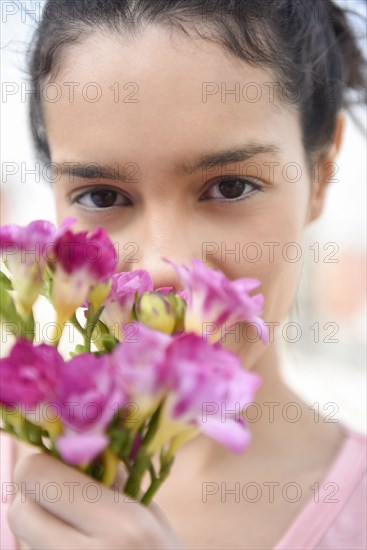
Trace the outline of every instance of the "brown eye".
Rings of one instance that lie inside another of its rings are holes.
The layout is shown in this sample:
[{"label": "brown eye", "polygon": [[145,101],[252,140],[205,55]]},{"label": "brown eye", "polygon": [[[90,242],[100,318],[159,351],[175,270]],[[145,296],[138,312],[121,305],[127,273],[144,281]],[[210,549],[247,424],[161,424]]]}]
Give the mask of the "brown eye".
[{"label": "brown eye", "polygon": [[114,206],[117,196],[117,192],[112,190],[101,190],[95,191],[91,194],[91,199],[94,204],[97,208],[105,208],[109,207]]},{"label": "brown eye", "polygon": [[246,179],[238,177],[239,178],[232,178],[222,179],[212,185],[200,200],[215,200],[225,202],[233,202],[243,200],[263,190],[261,185]]},{"label": "brown eye", "polygon": [[246,186],[245,182],[241,180],[229,180],[223,181],[219,184],[219,189],[224,197],[230,199],[234,199],[240,197],[243,193]]},{"label": "brown eye", "polygon": [[93,209],[104,209],[119,206],[131,206],[131,201],[121,193],[113,188],[100,188],[93,188],[78,194],[71,200],[72,204],[76,203],[86,208]]}]

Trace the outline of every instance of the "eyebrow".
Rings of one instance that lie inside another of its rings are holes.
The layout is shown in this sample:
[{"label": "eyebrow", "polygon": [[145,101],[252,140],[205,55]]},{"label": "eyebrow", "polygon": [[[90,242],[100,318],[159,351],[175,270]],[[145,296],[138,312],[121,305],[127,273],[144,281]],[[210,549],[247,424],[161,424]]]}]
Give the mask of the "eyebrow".
[{"label": "eyebrow", "polygon": [[274,155],[278,154],[282,151],[279,146],[275,144],[264,144],[250,143],[243,146],[217,152],[201,155],[191,164],[185,163],[182,166],[185,173],[190,174],[200,169],[202,170],[236,162],[242,162],[248,160],[248,159],[260,154],[269,154]]},{"label": "eyebrow", "polygon": [[120,171],[119,166],[113,168],[109,166],[96,163],[88,163],[70,162],[65,161],[57,165],[59,174],[64,175],[72,176],[72,177],[90,180],[99,179],[124,181],[127,175]]},{"label": "eyebrow", "polygon": [[[192,163],[182,163],[178,168],[189,175],[197,171],[220,166],[232,163],[245,161],[257,155],[263,154],[278,155],[281,151],[280,147],[275,144],[268,144],[248,143],[243,146],[235,147],[225,150],[203,154],[195,158]],[[98,180],[111,180],[126,181],[130,174],[120,169],[119,163],[115,163],[115,169],[107,165],[101,165],[97,163],[85,163],[67,161],[58,164],[60,174],[88,180],[100,179]]]}]

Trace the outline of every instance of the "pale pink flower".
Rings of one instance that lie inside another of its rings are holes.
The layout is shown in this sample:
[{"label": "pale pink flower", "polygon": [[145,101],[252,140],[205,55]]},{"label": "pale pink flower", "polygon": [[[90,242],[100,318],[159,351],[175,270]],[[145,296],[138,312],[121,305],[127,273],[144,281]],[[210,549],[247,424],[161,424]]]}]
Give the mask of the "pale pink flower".
[{"label": "pale pink flower", "polygon": [[144,418],[155,409],[167,389],[168,371],[167,373],[166,351],[171,341],[171,337],[159,331],[154,330],[134,321],[131,325],[134,329],[129,339],[117,345],[113,351],[111,357],[119,373],[121,383],[130,401],[137,405],[136,413],[131,420],[131,427],[138,428]]},{"label": "pale pink flower", "polygon": [[[261,293],[251,297],[249,293],[260,285],[260,281],[253,278],[243,278],[232,281],[227,278],[223,272],[212,269],[196,258],[191,259],[194,266],[190,268],[184,265],[178,265],[168,259],[162,258],[176,270],[185,289],[187,305],[185,317],[185,331],[201,335],[212,343],[220,339],[223,329],[228,329],[237,323],[244,322],[256,324],[260,332],[262,340],[266,343],[268,339],[268,330],[261,317],[264,299]],[[210,332],[214,322],[217,329],[214,333]]]},{"label": "pale pink flower", "polygon": [[17,304],[22,315],[27,315],[31,312],[32,308],[42,289],[43,277],[47,264],[53,253],[53,249],[56,240],[73,222],[72,218],[67,218],[59,230],[51,222],[44,220],[34,221],[24,227],[16,225],[6,225],[0,227],[0,252],[5,258],[7,267],[11,274],[12,285],[17,294]]},{"label": "pale pink flower", "polygon": [[130,323],[133,319],[132,314],[136,293],[140,295],[145,292],[153,290],[154,285],[150,275],[146,270],[135,270],[130,272],[123,272],[114,274],[112,278],[112,286],[108,296],[104,304],[104,308],[101,317],[101,319],[106,325],[115,337],[119,340],[123,340],[123,324]]},{"label": "pale pink flower", "polygon": [[238,357],[217,343],[213,345],[203,342],[198,335],[191,333],[174,337],[166,352],[166,367],[165,372],[168,377],[168,392],[161,426],[150,448],[155,451],[161,447],[163,443],[176,437],[185,440],[185,433],[194,436],[200,432],[210,437],[234,452],[243,452],[249,443],[250,434],[245,421],[243,411],[252,400],[261,382],[260,377],[254,373],[245,371]]},{"label": "pale pink flower", "polygon": [[64,433],[56,440],[56,447],[65,461],[72,464],[84,464],[94,459],[109,444],[109,439],[106,433],[106,428],[116,414],[126,404],[126,394],[119,381],[116,369],[110,360],[110,355],[105,355],[99,357],[86,353],[77,356],[64,364],[60,383],[57,390],[55,405],[60,419],[63,425]]}]

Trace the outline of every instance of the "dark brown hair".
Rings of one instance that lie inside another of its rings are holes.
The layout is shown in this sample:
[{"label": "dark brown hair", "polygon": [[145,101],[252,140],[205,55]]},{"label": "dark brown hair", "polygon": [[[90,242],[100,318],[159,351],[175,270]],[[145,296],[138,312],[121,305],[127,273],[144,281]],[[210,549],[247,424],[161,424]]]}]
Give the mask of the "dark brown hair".
[{"label": "dark brown hair", "polygon": [[271,69],[281,87],[288,90],[286,97],[291,97],[299,112],[304,146],[308,159],[321,154],[332,140],[338,112],[356,102],[366,102],[365,63],[357,38],[347,17],[347,12],[331,0],[185,0],[56,0],[47,0],[41,19],[30,48],[29,70],[30,78],[34,91],[30,104],[30,119],[32,132],[37,153],[43,160],[50,161],[50,154],[42,114],[42,103],[39,99],[41,85],[55,76],[62,63],[64,53],[96,30],[107,30],[117,35],[122,33],[134,37],[149,24],[161,25],[194,36],[219,43],[234,55],[252,64],[258,64]]}]

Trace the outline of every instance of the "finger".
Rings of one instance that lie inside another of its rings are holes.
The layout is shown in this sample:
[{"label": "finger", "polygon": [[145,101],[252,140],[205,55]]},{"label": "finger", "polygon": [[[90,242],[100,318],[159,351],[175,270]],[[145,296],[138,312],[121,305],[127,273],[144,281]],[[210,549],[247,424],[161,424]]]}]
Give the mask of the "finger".
[{"label": "finger", "polygon": [[139,517],[152,518],[152,514],[145,507],[134,501],[117,490],[111,490],[79,471],[50,456],[39,453],[28,456],[18,462],[14,471],[14,481],[28,492],[36,493],[38,504],[65,522],[88,534],[95,534],[99,529],[103,529],[104,522],[108,521],[111,514],[119,514],[119,519],[129,523],[135,520],[138,513]]},{"label": "finger", "polygon": [[177,537],[177,536],[170,521],[162,510],[155,502],[151,501],[149,505],[148,506],[149,510],[152,512],[159,524],[163,527],[166,532],[170,534],[173,538]]},{"label": "finger", "polygon": [[89,548],[90,544],[84,535],[51,514],[46,510],[40,506],[30,497],[26,498],[19,492],[8,509],[8,519],[9,525],[15,536],[21,539],[33,549],[42,550],[52,550],[61,549],[66,550],[78,548],[78,549]]}]

